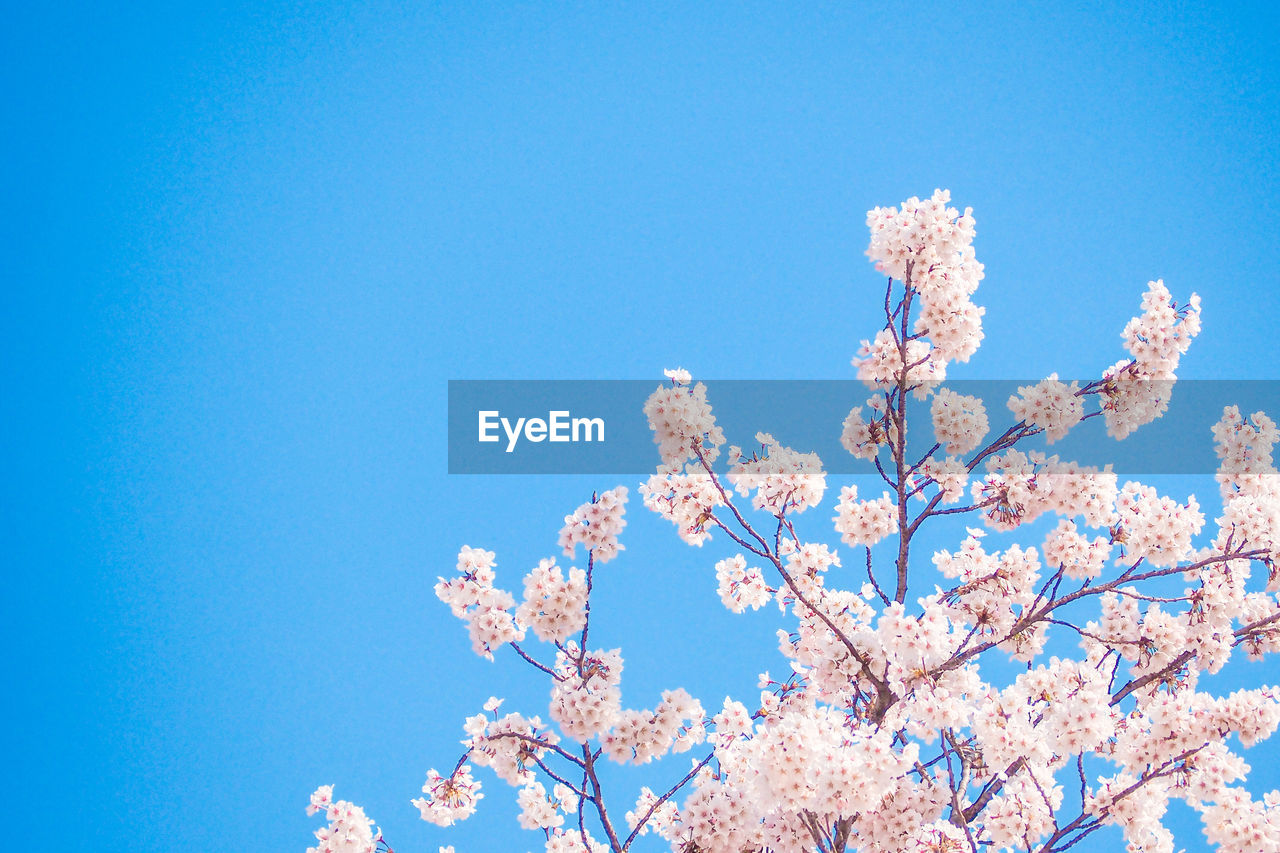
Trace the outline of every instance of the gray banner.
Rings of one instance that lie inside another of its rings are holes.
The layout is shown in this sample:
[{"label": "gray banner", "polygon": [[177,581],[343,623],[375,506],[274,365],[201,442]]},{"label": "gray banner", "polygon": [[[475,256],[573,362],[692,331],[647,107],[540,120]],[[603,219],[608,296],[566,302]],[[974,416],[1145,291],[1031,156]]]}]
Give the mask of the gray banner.
[{"label": "gray banner", "polygon": [[[448,469],[450,474],[652,474],[661,461],[642,407],[659,382],[651,380],[450,380],[448,391]],[[1018,450],[1038,450],[1089,466],[1110,465],[1123,475],[1211,474],[1218,468],[1211,428],[1221,417],[1225,405],[1237,405],[1244,416],[1260,410],[1280,418],[1280,380],[1180,380],[1174,386],[1168,413],[1119,442],[1107,435],[1102,417],[1088,418],[1051,446],[1041,434],[1019,442]],[[728,441],[751,453],[757,432],[768,432],[784,445],[800,452],[815,451],[830,474],[874,474],[873,463],[853,457],[840,443],[843,420],[854,406],[863,406],[865,418],[873,414],[863,405],[872,392],[857,380],[706,380],[707,397]],[[983,399],[990,424],[989,441],[1016,422],[1006,403],[1020,388],[1040,380],[962,380],[944,383],[945,389]],[[908,400],[908,457],[914,462],[935,443],[928,401]],[[1099,396],[1086,397],[1085,414],[1099,410]]]}]

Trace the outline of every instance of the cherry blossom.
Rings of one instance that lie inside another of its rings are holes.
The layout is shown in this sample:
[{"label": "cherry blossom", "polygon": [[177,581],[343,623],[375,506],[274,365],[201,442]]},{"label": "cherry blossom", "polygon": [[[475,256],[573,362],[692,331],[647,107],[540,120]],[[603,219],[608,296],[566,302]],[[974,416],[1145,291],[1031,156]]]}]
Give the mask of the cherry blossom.
[{"label": "cherry blossom", "polygon": [[312,795],[307,810],[308,816],[322,810],[329,822],[328,826],[316,830],[317,846],[308,848],[307,853],[375,853],[378,843],[382,841],[381,831],[373,829],[373,821],[368,818],[361,807],[343,800],[332,801],[333,785],[319,787]]},{"label": "cherry blossom", "polygon": [[626,524],[624,514],[629,490],[624,486],[619,486],[614,489],[601,493],[590,501],[579,506],[575,512],[565,517],[565,526],[561,529],[559,543],[567,557],[573,557],[578,545],[582,545],[592,552],[594,559],[598,562],[606,562],[614,558],[622,547],[618,542],[618,536]]},{"label": "cherry blossom", "polygon": [[[1169,853],[1198,841],[1174,837],[1164,817],[1178,801],[1201,815],[1205,841],[1225,853],[1280,853],[1280,793],[1249,790],[1250,761],[1280,727],[1280,689],[1264,685],[1216,695],[1211,674],[1280,651],[1280,477],[1272,457],[1280,431],[1265,413],[1226,408],[1211,434],[1218,457],[1218,516],[1190,495],[1163,495],[1153,487],[1022,444],[1037,435],[1052,443],[1088,424],[1121,440],[1167,411],[1181,359],[1201,328],[1198,296],[1179,305],[1162,281],[1151,282],[1121,336],[1126,357],[1087,380],[1047,379],[1018,389],[1002,408],[944,387],[948,371],[971,357],[983,340],[983,309],[972,301],[985,274],[973,247],[975,220],[940,191],[868,213],[870,259],[884,276],[884,317],[852,362],[871,395],[840,424],[842,447],[876,466],[871,485],[840,484],[833,514],[805,512],[827,500],[827,474],[818,455],[759,433],[751,453],[729,445],[712,409],[713,390],[674,368],[643,405],[661,464],[639,489],[645,508],[672,523],[682,541],[716,551],[700,561],[706,583],[690,585],[736,614],[768,608],[785,678],[763,674],[741,694],[711,701],[675,684],[644,700],[623,692],[624,658],[590,596],[599,585],[629,583],[599,567],[624,555],[626,486],[597,494],[566,516],[558,545],[571,560],[583,546],[586,566],[563,568],[546,555],[528,553],[522,603],[496,584],[494,552],[462,546],[454,575],[435,584],[436,595],[466,627],[476,653],[526,664],[549,687],[545,704],[500,715],[498,696],[463,722],[462,754],[448,775],[430,769],[416,805],[423,820],[445,827],[473,815],[482,796],[472,765],[513,788],[519,821],[548,853],[618,853],[665,848],[680,853],[878,853],[1091,850],[1105,828],[1135,853]],[[333,798],[328,784],[312,794],[308,814],[324,811],[331,824],[317,833],[319,853],[371,852],[384,843],[360,808]],[[927,401],[931,429],[909,429],[908,395]],[[646,765],[643,785],[618,782],[631,765]]]}]

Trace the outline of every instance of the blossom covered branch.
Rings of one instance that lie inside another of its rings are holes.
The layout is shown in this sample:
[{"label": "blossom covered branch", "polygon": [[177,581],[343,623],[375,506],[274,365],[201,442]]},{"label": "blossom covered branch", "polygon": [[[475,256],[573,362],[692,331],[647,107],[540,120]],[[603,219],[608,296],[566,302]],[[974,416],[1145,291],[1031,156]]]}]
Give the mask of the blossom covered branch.
[{"label": "blossom covered branch", "polygon": [[[787,623],[776,634],[793,673],[781,682],[762,675],[759,694],[710,712],[684,688],[667,689],[653,709],[627,708],[621,700],[622,651],[590,648],[591,591],[620,552],[629,490],[623,486],[595,495],[566,518],[559,539],[566,559],[585,548],[586,570],[543,559],[523,578],[523,601],[496,585],[494,553],[463,546],[454,576],[440,579],[435,592],[467,626],[475,653],[491,658],[504,646],[550,681],[549,719],[499,711],[498,698],[465,722],[464,752],[448,776],[430,770],[417,806],[423,819],[443,826],[471,816],[482,796],[473,765],[516,787],[522,827],[539,832],[546,851],[628,851],[655,834],[678,853],[890,851],[1065,851],[1104,826],[1118,826],[1132,852],[1173,853],[1174,839],[1162,820],[1172,799],[1199,811],[1207,841],[1225,853],[1280,851],[1280,793],[1256,800],[1243,785],[1249,769],[1239,751],[1268,738],[1280,723],[1280,690],[1265,686],[1218,696],[1201,689],[1201,676],[1219,672],[1240,648],[1253,660],[1280,650],[1280,481],[1271,454],[1280,432],[1266,415],[1227,408],[1213,430],[1222,513],[1210,524],[1195,497],[1177,500],[1114,473],[1025,447],[1034,435],[1054,444],[1087,420],[1098,419],[1119,440],[1167,411],[1177,368],[1201,326],[1198,297],[1179,305],[1162,282],[1152,281],[1122,336],[1127,355],[1084,384],[1048,378],[1019,388],[1004,404],[1013,421],[993,437],[988,402],[944,387],[949,368],[968,361],[983,341],[983,309],[972,302],[984,272],[973,251],[975,220],[941,192],[868,213],[869,255],[886,280],[883,326],[852,361],[871,395],[844,420],[840,441],[849,453],[875,464],[878,496],[841,486],[829,527],[804,514],[827,496],[822,461],[760,432],[752,450],[727,445],[703,384],[675,369],[644,405],[662,464],[638,490],[645,507],[670,521],[683,541],[701,547],[723,533],[727,550],[711,563],[719,599],[733,613],[777,604]],[[645,787],[614,804],[601,785],[598,763],[645,764],[708,743],[661,795]],[[371,853],[380,840],[358,807],[332,803],[324,787],[311,800],[331,820],[314,851]],[[945,532],[961,518],[969,524],[957,548],[920,556],[917,544],[926,525]],[[993,655],[1025,665],[1002,682],[978,666]],[[1042,517],[1057,520],[1042,540],[1004,542]],[[838,550],[820,541],[833,530],[865,566],[845,568]],[[1051,629],[1064,632],[1078,655],[1047,655]],[[927,425],[909,418],[908,398],[929,402]],[[907,435],[931,432],[918,448]],[[546,650],[522,646],[530,633]]]}]

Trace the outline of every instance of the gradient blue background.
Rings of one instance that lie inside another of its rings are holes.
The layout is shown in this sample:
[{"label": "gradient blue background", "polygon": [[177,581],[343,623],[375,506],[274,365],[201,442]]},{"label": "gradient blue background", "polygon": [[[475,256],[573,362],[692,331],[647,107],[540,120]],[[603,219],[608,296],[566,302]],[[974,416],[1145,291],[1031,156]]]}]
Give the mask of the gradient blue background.
[{"label": "gradient blue background", "polygon": [[[1205,331],[1184,363],[1185,377],[1276,378],[1279,100],[1275,4],[1114,3],[646,6],[372,4],[9,4],[0,36],[3,101],[2,513],[5,797],[18,836],[45,851],[303,850],[319,821],[302,816],[307,795],[320,782],[365,805],[400,853],[455,843],[459,852],[536,849],[536,837],[516,833],[512,793],[486,773],[482,818],[449,832],[419,822],[410,806],[428,768],[453,766],[462,719],[492,693],[511,696],[507,706],[546,714],[544,681],[470,656],[464,632],[430,592],[463,543],[494,549],[507,586],[554,548],[562,516],[611,480],[446,477],[445,400],[447,378],[652,378],[678,363],[708,378],[847,378],[857,341],[874,333],[881,283],[864,258],[864,210],[944,186],[976,213],[988,341],[962,376],[1092,376],[1121,357],[1118,334],[1150,277],[1204,297]],[[716,603],[711,567],[724,544],[693,551],[633,502],[625,556],[601,571],[598,611],[628,614],[592,639],[624,650],[626,704],[650,708],[663,688],[684,684],[712,707],[728,692],[749,699],[759,668],[784,669],[773,649],[777,612],[734,619]],[[1277,679],[1270,663],[1242,669],[1241,684]],[[1202,847],[1195,822],[1178,825],[1186,849]],[[1267,745],[1247,754],[1256,766],[1276,753]],[[826,540],[824,508],[809,528]]]}]

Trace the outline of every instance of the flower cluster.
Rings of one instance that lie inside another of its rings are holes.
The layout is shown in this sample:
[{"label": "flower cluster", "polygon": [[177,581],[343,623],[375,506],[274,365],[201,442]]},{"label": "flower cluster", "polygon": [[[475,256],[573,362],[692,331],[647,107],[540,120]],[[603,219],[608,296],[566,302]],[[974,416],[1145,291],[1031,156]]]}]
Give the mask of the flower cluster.
[{"label": "flower cluster", "polygon": [[347,801],[332,801],[333,785],[326,785],[318,788],[312,795],[306,810],[309,816],[323,810],[330,825],[316,830],[317,846],[308,848],[307,853],[375,853],[377,843],[382,839],[381,831],[373,829],[373,821],[367,817],[362,808]]},{"label": "flower cluster", "polygon": [[428,796],[413,800],[412,804],[419,809],[421,819],[442,826],[447,826],[457,821],[465,819],[475,813],[476,803],[485,796],[480,792],[481,782],[472,778],[470,765],[461,765],[448,777],[441,776],[434,768],[428,771],[427,779],[421,791]]},{"label": "flower cluster", "polygon": [[668,801],[660,801],[658,796],[648,787],[643,787],[634,808],[626,813],[625,818],[628,826],[640,835],[644,835],[652,831],[667,837],[672,833],[677,812],[675,804]]},{"label": "flower cluster", "polygon": [[780,445],[770,434],[758,433],[756,437],[761,446],[761,453],[745,458],[739,448],[731,447],[729,457],[731,468],[728,474],[728,480],[740,495],[745,496],[755,492],[752,503],[755,508],[780,516],[787,512],[798,513],[819,502],[825,491],[825,474],[816,452],[800,453]]},{"label": "flower cluster", "polygon": [[1067,578],[1074,580],[1089,580],[1101,574],[1111,551],[1111,541],[1100,536],[1090,539],[1079,532],[1075,523],[1064,518],[1046,538],[1043,551],[1046,564],[1052,568],[1061,569]]},{"label": "flower cluster", "polygon": [[1056,373],[1036,385],[1019,387],[1017,395],[1009,398],[1008,407],[1017,418],[1044,430],[1048,442],[1052,443],[1064,437],[1073,426],[1080,422],[1084,415],[1083,401],[1079,395],[1079,385],[1076,381],[1069,385],[1059,381]]},{"label": "flower cluster", "polygon": [[[476,715],[467,719],[464,729],[470,737],[462,743],[467,746],[470,759],[475,765],[490,768],[500,779],[513,786],[525,785],[535,780],[533,766],[560,741],[555,732],[546,730],[543,721],[537,716],[527,719],[519,713],[510,713],[492,721],[483,715]],[[500,701],[492,699],[487,706],[495,710]]]},{"label": "flower cluster", "polygon": [[984,403],[977,397],[957,393],[948,389],[941,389],[932,397],[931,410],[933,431],[938,442],[945,445],[947,454],[958,455],[970,452],[979,446],[989,430],[989,424]]},{"label": "flower cluster", "polygon": [[1126,349],[1137,364],[1140,374],[1157,379],[1172,379],[1180,359],[1188,350],[1192,340],[1200,331],[1200,298],[1193,293],[1186,306],[1179,308],[1162,280],[1148,282],[1148,289],[1142,300],[1143,314],[1130,320],[1121,333]]},{"label": "flower cluster", "polygon": [[874,459],[883,445],[897,441],[896,426],[883,411],[884,405],[882,396],[872,396],[865,404],[871,408],[873,415],[870,421],[864,419],[861,407],[854,407],[846,418],[843,424],[841,439],[842,446],[857,458],[869,460]]},{"label": "flower cluster", "polygon": [[516,618],[519,623],[532,629],[538,639],[549,642],[558,642],[581,630],[586,620],[587,586],[585,571],[572,567],[566,580],[553,559],[544,559],[524,579],[525,588],[524,601],[516,611]]},{"label": "flower cluster", "polygon": [[714,461],[725,439],[721,428],[717,426],[706,397],[707,391],[703,382],[690,386],[687,371],[671,371],[673,384],[658,388],[646,401],[644,410],[664,464],[678,465],[701,454],[708,461]]},{"label": "flower cluster", "polygon": [[754,567],[748,568],[746,560],[741,554],[717,562],[715,572],[718,583],[718,593],[726,608],[736,613],[742,613],[748,606],[754,610],[769,603],[773,596],[774,591],[766,583],[760,569]]},{"label": "flower cluster", "polygon": [[1220,461],[1216,476],[1224,506],[1223,515],[1217,519],[1219,534],[1213,545],[1217,549],[1225,549],[1230,541],[1247,541],[1262,552],[1258,559],[1269,568],[1270,576],[1269,589],[1280,588],[1280,475],[1273,463],[1273,448],[1280,436],[1276,423],[1260,411],[1244,419],[1236,406],[1229,406],[1213,429],[1216,451]]},{"label": "flower cluster", "polygon": [[1038,653],[1044,634],[1020,635],[1014,631],[1017,620],[1033,601],[1041,567],[1036,550],[1014,544],[1004,551],[988,554],[981,545],[982,531],[971,529],[957,552],[942,550],[934,554],[933,562],[944,577],[956,579],[960,582],[951,595],[951,617],[953,621],[972,627],[977,634],[1006,639],[1006,648],[1017,657],[1026,658],[1028,653]]},{"label": "flower cluster", "polygon": [[1106,402],[1103,408],[1108,433],[1121,440],[1139,427],[1163,415],[1168,409],[1175,374],[1181,355],[1186,353],[1192,340],[1200,332],[1200,299],[1193,293],[1186,306],[1178,307],[1163,281],[1151,281],[1142,301],[1143,313],[1129,322],[1121,334],[1132,359],[1115,364],[1104,372]]},{"label": "flower cluster", "polygon": [[1064,517],[1081,516],[1087,525],[1095,527],[1110,525],[1115,521],[1115,502],[1117,494],[1117,476],[1108,468],[1098,470],[1034,451],[1010,450],[988,458],[985,467],[987,475],[971,484],[971,495],[976,504],[984,508],[983,521],[994,530],[1007,531],[1034,520],[1046,512],[1055,512]]},{"label": "flower cluster", "polygon": [[663,466],[639,488],[645,507],[675,524],[680,538],[690,545],[700,545],[711,537],[707,526],[712,522],[714,510],[724,504],[725,496],[717,482],[704,471],[678,466]]},{"label": "flower cluster", "polygon": [[1194,496],[1189,497],[1186,504],[1180,504],[1170,498],[1158,496],[1154,488],[1133,482],[1127,482],[1116,498],[1117,527],[1112,535],[1112,539],[1123,544],[1123,554],[1116,561],[1131,565],[1143,559],[1153,566],[1173,566],[1191,554],[1193,537],[1199,533],[1204,523],[1204,517]]},{"label": "flower cluster", "polygon": [[842,487],[838,510],[838,515],[834,517],[835,528],[841,535],[842,541],[850,545],[873,545],[898,530],[899,521],[894,500],[887,491],[878,499],[861,501],[857,500],[857,490],[855,486]]},{"label": "flower cluster", "polygon": [[889,389],[901,381],[922,399],[946,377],[946,361],[936,356],[927,340],[918,339],[902,342],[891,329],[881,330],[872,341],[864,341],[852,363],[858,370],[858,378],[872,387]]},{"label": "flower cluster", "polygon": [[[813,838],[804,827],[803,814],[860,814],[868,842],[873,833],[880,833],[877,841],[890,837],[887,826],[895,814],[907,813],[911,833],[920,826],[902,802],[892,802],[903,790],[902,779],[917,755],[914,747],[896,749],[889,733],[864,724],[853,723],[841,712],[815,704],[802,694],[792,694],[775,715],[750,737],[718,742],[714,752],[719,771],[705,768],[694,777],[694,787],[679,810],[668,810],[654,828],[677,847],[714,851],[761,849],[796,851],[811,849]],[[941,811],[940,796],[936,808],[921,804],[931,818]],[[642,796],[633,815],[652,799]]]},{"label": "flower cluster", "polygon": [[460,576],[447,580],[440,577],[434,589],[436,596],[450,607],[453,615],[467,621],[473,649],[476,653],[492,659],[492,652],[504,644],[522,639],[525,630],[517,623],[511,611],[515,603],[514,597],[507,591],[494,587],[494,552],[463,546],[459,554],[457,568]]},{"label": "flower cluster", "polygon": [[623,663],[620,650],[584,652],[571,643],[557,653],[555,669],[556,679],[552,687],[550,711],[551,716],[568,738],[584,743],[611,728],[618,719],[621,712],[621,696],[619,687]]},{"label": "flower cluster", "polygon": [[532,781],[522,787],[517,798],[521,811],[519,818],[520,825],[526,829],[552,830],[563,826],[565,822],[565,814],[576,810],[580,798],[565,784],[554,784],[552,795],[548,795],[545,788],[540,782]]},{"label": "flower cluster", "polygon": [[947,457],[929,457],[920,467],[920,474],[937,484],[941,501],[945,503],[957,503],[963,495],[969,480],[970,470],[959,457],[949,456]]},{"label": "flower cluster", "polygon": [[976,227],[971,208],[966,208],[963,214],[949,205],[951,195],[945,190],[936,190],[931,198],[923,201],[914,197],[902,203],[902,209],[877,207],[868,213],[867,224],[871,232],[871,243],[867,253],[881,272],[904,283],[920,295],[923,302],[913,332],[929,336],[933,346],[928,358],[940,364],[950,361],[966,361],[977,349],[983,338],[981,323],[984,309],[973,304],[970,298],[983,278],[983,265],[977,261],[972,245]]},{"label": "flower cluster", "polygon": [[671,751],[684,752],[705,739],[704,714],[701,704],[682,689],[665,691],[656,710],[626,710],[621,712],[612,730],[601,737],[601,745],[606,755],[620,763],[644,764]]},{"label": "flower cluster", "polygon": [[567,557],[573,557],[579,543],[591,552],[595,561],[603,563],[613,559],[622,548],[618,541],[618,536],[626,525],[624,514],[629,490],[623,485],[602,493],[577,508],[574,513],[565,517],[565,526],[560,530],[559,543]]}]

